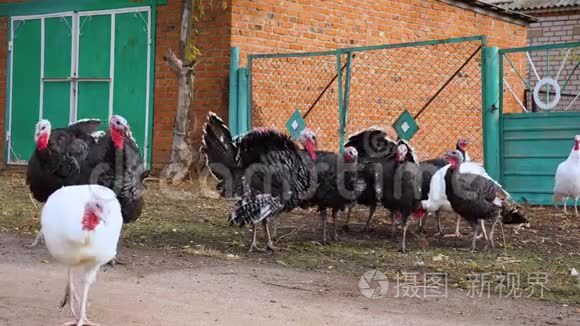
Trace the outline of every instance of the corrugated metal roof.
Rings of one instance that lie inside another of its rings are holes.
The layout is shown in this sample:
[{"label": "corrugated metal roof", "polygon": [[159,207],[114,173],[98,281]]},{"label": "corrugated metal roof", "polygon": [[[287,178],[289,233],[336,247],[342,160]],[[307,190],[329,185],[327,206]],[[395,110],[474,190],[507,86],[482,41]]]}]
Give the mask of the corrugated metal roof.
[{"label": "corrugated metal roof", "polygon": [[580,0],[513,0],[509,1],[505,0],[486,0],[486,2],[501,6],[507,9],[514,10],[530,10],[545,9],[549,9],[580,6]]},{"label": "corrugated metal roof", "polygon": [[533,22],[537,21],[537,18],[532,17],[523,13],[521,13],[505,7],[492,2],[498,2],[497,0],[493,1],[473,0],[458,0],[461,2],[477,7],[484,9],[490,12],[494,12],[501,15],[510,16],[514,18],[520,19],[527,22]]}]

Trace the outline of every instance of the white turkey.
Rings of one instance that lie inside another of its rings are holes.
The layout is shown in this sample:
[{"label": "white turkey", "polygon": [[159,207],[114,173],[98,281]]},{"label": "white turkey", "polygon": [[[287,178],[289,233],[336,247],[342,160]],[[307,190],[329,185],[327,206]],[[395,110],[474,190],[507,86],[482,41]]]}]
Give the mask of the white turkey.
[{"label": "white turkey", "polygon": [[574,139],[574,145],[567,159],[558,165],[555,177],[555,185],[553,191],[553,201],[556,202],[563,201],[564,211],[565,215],[567,212],[567,202],[570,197],[574,198],[575,215],[578,216],[577,202],[580,197],[580,135],[576,135]]},{"label": "white turkey", "polygon": [[[52,194],[46,202],[43,208],[41,218],[42,231],[44,235],[47,248],[55,260],[68,266],[68,278],[64,297],[60,304],[62,308],[70,301],[70,308],[76,320],[63,325],[96,325],[87,319],[87,305],[89,289],[93,282],[100,267],[115,257],[123,221],[120,205],[114,192],[108,188],[97,185],[80,185],[63,187]],[[76,289],[77,281],[80,281],[81,287]]]}]

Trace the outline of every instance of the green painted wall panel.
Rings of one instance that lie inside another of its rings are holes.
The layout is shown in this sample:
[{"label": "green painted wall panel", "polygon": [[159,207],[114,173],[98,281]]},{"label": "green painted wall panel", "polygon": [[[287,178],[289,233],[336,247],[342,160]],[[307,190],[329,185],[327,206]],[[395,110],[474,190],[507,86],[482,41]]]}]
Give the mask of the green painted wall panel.
[{"label": "green painted wall panel", "polygon": [[70,77],[71,63],[71,48],[72,44],[71,39],[71,35],[72,17],[60,17],[58,18],[49,18],[45,19],[45,42],[44,65],[44,78],[65,78]]},{"label": "green painted wall panel", "polygon": [[41,24],[40,20],[29,20],[27,21],[14,21],[14,28],[13,51],[12,91],[11,132],[11,150],[10,157],[12,161],[28,160],[34,149],[33,135],[34,131],[34,127],[39,118],[40,94],[40,84]]},{"label": "green painted wall panel", "polygon": [[78,78],[108,78],[110,67],[111,21],[111,15],[101,15],[97,16],[81,16],[79,19],[80,30],[79,35],[79,51]]},{"label": "green painted wall panel", "polygon": [[136,13],[122,14],[116,15],[115,42],[115,62],[113,110],[115,114],[119,114],[125,117],[131,126],[134,136],[142,151],[144,147],[145,135],[146,103],[147,57],[148,35],[146,23],[147,13],[144,12],[140,14]]},{"label": "green painted wall panel", "polygon": [[43,98],[43,118],[49,120],[54,128],[63,127],[67,126],[69,124],[70,110],[70,82],[50,82],[48,83],[44,83]]},{"label": "green painted wall panel", "polygon": [[101,82],[79,82],[78,87],[77,119],[93,118],[97,118],[101,120],[101,129],[106,129],[109,113],[109,83]]},{"label": "green painted wall panel", "polygon": [[580,134],[580,113],[572,112],[542,112],[507,115],[503,116],[502,173],[502,179],[503,185],[512,195],[516,200],[533,204],[552,205],[552,194],[555,173],[558,165],[568,157],[573,145],[573,139],[576,134]]}]

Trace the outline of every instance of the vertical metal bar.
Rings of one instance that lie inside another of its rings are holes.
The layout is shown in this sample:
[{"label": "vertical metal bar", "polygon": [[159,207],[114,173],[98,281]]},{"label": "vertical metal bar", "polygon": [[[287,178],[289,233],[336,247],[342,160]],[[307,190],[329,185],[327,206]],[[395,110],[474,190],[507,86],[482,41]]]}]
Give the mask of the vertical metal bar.
[{"label": "vertical metal bar", "polygon": [[72,14],[71,19],[72,24],[71,30],[72,44],[71,48],[72,48],[72,60],[71,75],[72,78],[71,83],[71,105],[69,119],[69,123],[75,122],[77,119],[78,88],[78,83],[75,79],[78,77],[79,45],[80,24],[80,20],[79,16],[77,12]]},{"label": "vertical metal bar", "polygon": [[342,77],[342,68],[341,57],[342,51],[338,50],[336,55],[336,59],[337,67],[336,65],[337,73],[338,100],[339,120],[340,125],[338,133],[339,133],[339,149],[342,154],[343,152],[344,148],[344,140],[342,137],[342,131],[343,125],[342,127],[343,122],[340,118],[343,114],[343,100]]},{"label": "vertical metal bar", "polygon": [[344,94],[342,115],[341,119],[340,138],[340,146],[341,154],[344,150],[344,145],[345,141],[346,131],[348,120],[348,113],[350,93],[350,87],[352,71],[352,61],[353,55],[352,51],[348,51],[346,67],[345,80],[345,89]]},{"label": "vertical metal bar", "polygon": [[111,16],[111,22],[110,45],[110,54],[109,52],[110,60],[110,69],[109,74],[110,78],[109,87],[109,113],[108,117],[110,118],[113,114],[114,94],[114,86],[115,64],[115,38],[116,32],[115,34],[116,24],[116,15],[114,12]]},{"label": "vertical metal bar", "polygon": [[[250,122],[248,118],[248,105],[247,107],[248,99],[248,72],[247,68],[239,68],[237,71],[237,75],[239,91],[237,92],[238,96],[237,103],[238,101],[237,124],[237,134],[242,134],[248,132],[249,128]],[[246,103],[246,105],[242,104]]]},{"label": "vertical metal bar", "polygon": [[[248,56],[247,71],[247,86],[242,90],[246,92],[246,103],[247,121],[248,131],[252,129],[253,121],[253,109],[252,105],[253,93],[252,78],[253,80],[252,72],[253,58],[250,56]],[[238,101],[238,106],[240,103]]]},{"label": "vertical metal bar", "polygon": [[500,89],[500,82],[504,79],[499,77],[500,71],[498,49],[497,47],[487,47],[483,50],[484,55],[482,59],[482,76],[483,114],[484,144],[484,161],[487,172],[493,178],[497,180],[500,178],[500,157],[497,155],[500,149],[500,133],[501,133],[499,120],[501,111],[498,101],[501,96],[503,85]]},{"label": "vertical metal bar", "polygon": [[148,123],[151,126],[148,130],[148,150],[147,155],[144,159],[148,161],[150,167],[152,164],[153,140],[153,124],[154,102],[155,73],[156,53],[156,32],[157,10],[158,2],[154,0],[151,7],[149,18],[149,28],[150,46],[149,50],[150,54],[149,71],[149,110],[147,113],[149,118]]},{"label": "vertical metal bar", "polygon": [[499,91],[498,111],[499,117],[499,128],[500,132],[499,139],[499,166],[500,170],[499,175],[499,179],[500,183],[504,184],[504,174],[503,167],[505,166],[504,139],[504,120],[503,99],[504,91],[503,87],[504,73],[504,54],[499,54],[498,56],[499,62],[498,67],[499,65],[498,79],[495,87],[497,87]]},{"label": "vertical metal bar", "polygon": [[14,27],[15,21],[13,17],[11,17],[8,29],[8,35],[10,44],[13,45],[9,48],[10,54],[6,57],[8,57],[8,63],[9,71],[7,71],[8,86],[7,99],[8,106],[6,119],[7,123],[5,139],[5,155],[7,163],[12,163],[12,159],[10,154],[12,148],[11,144],[12,118],[12,111],[13,89],[13,70],[14,36]]},{"label": "vertical metal bar", "polygon": [[[546,49],[547,61],[547,73],[546,77],[550,77],[550,59],[549,54],[550,56],[550,50],[548,49]],[[546,85],[546,104],[549,105],[550,101],[550,87],[548,83]],[[548,109],[550,109],[551,111],[551,109],[548,105]]]},{"label": "vertical metal bar", "polygon": [[45,42],[45,17],[41,18],[41,42],[40,47],[41,51],[40,56],[40,90],[39,97],[40,95],[39,104],[39,120],[43,118],[44,93],[43,80],[44,76]]},{"label": "vertical metal bar", "polygon": [[[150,163],[148,159],[150,150],[149,145],[151,142],[149,136],[149,126],[150,118],[149,120],[150,100],[150,86],[151,82],[150,78],[151,62],[151,48],[152,44],[151,35],[151,8],[155,9],[157,7],[153,7],[147,9],[147,51],[146,84],[145,122],[144,137],[143,152],[143,156],[144,166],[146,170]],[[113,23],[115,19],[116,14],[113,13],[111,19],[112,27],[114,27]],[[111,76],[110,83],[114,83],[114,76]],[[111,94],[108,95],[112,98]]]},{"label": "vertical metal bar", "polygon": [[238,135],[238,74],[240,54],[240,47],[232,47],[230,50],[230,61],[229,84],[229,127],[232,135]]}]

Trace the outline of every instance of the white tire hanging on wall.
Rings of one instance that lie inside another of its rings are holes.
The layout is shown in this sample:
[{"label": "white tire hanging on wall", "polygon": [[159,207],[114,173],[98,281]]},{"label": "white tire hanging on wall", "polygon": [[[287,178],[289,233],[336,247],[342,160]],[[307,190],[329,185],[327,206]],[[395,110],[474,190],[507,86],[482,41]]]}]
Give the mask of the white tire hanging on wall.
[{"label": "white tire hanging on wall", "polygon": [[[561,91],[560,86],[557,81],[551,78],[547,77],[540,80],[536,85],[534,89],[533,95],[534,101],[538,107],[544,110],[550,110],[554,108],[559,103],[561,96]],[[541,88],[547,85],[551,86],[554,89],[555,95],[552,101],[546,103],[541,100],[539,94]]]}]

